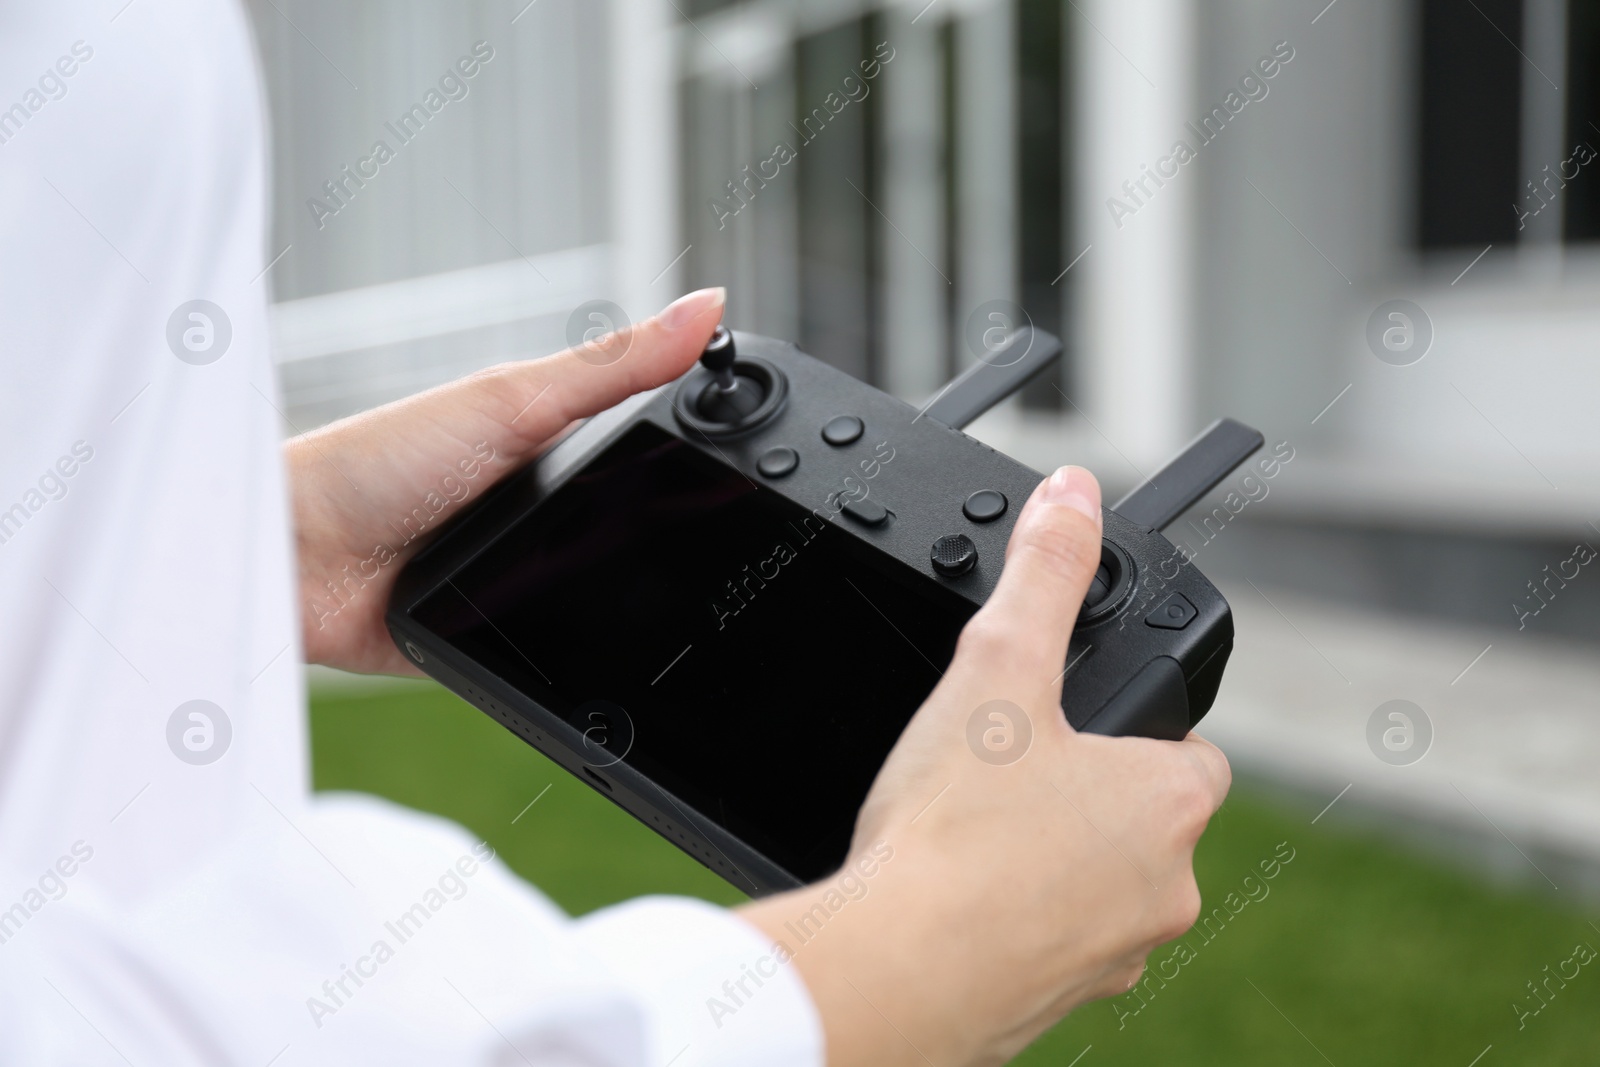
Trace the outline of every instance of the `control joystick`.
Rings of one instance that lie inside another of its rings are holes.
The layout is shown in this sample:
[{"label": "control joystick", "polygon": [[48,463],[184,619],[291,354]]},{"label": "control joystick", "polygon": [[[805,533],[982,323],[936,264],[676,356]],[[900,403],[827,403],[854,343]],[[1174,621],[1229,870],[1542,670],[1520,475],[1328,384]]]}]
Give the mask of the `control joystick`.
[{"label": "control joystick", "polygon": [[720,323],[715,329],[702,354],[699,361],[713,376],[717,385],[724,391],[734,390],[737,386],[737,379],[733,371],[733,365],[737,357],[737,349],[731,332]]},{"label": "control joystick", "polygon": [[721,424],[736,424],[754,412],[765,398],[765,390],[755,378],[735,372],[737,349],[731,332],[719,324],[700,358],[700,364],[712,375],[712,381],[701,393],[696,402],[699,414],[710,422]]},{"label": "control joystick", "polygon": [[680,423],[703,438],[726,438],[747,434],[770,422],[783,408],[788,395],[787,380],[782,371],[765,359],[739,356],[735,335],[724,326],[718,325],[697,363],[681,382],[674,403],[674,410]]}]

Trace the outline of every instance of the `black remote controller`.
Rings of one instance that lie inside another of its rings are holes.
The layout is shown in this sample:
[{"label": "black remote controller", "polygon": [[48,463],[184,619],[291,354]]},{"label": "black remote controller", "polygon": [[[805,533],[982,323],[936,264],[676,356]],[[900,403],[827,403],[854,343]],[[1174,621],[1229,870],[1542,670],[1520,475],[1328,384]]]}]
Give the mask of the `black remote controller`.
[{"label": "black remote controller", "polygon": [[[1016,513],[1043,476],[959,431],[1059,356],[1060,342],[1041,330],[1023,329],[953,382],[921,412],[779,341],[719,328],[699,364],[680,379],[598,415],[455,517],[401,572],[386,617],[397,645],[425,671],[735,885],[754,895],[790,888],[829,875],[844,861],[858,809],[889,750],[950,661],[960,629],[995,588]],[[1260,433],[1222,419],[1151,480],[1104,513],[1103,560],[1087,597],[1064,666],[1063,710],[1074,728],[1097,733],[1179,739],[1211,708],[1233,641],[1231,609],[1213,585],[1159,532],[1262,445]]]}]

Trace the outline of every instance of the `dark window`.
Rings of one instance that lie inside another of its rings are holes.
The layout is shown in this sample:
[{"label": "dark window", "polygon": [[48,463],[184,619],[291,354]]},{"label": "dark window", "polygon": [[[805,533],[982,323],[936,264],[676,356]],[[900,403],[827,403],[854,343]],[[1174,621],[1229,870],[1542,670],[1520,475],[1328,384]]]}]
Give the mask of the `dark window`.
[{"label": "dark window", "polygon": [[884,38],[873,30],[877,19],[863,18],[800,39],[796,46],[795,113],[793,124],[799,158],[799,346],[807,352],[866,381],[877,383],[877,300],[880,222],[874,204],[882,200],[877,185],[878,93],[843,105],[836,114],[829,108],[830,97],[839,108],[843,78],[859,73],[859,65]]},{"label": "dark window", "polygon": [[[890,18],[871,12],[794,37],[786,61],[756,90],[723,73],[685,75],[680,96],[685,272],[689,284],[731,284],[730,312],[737,326],[782,334],[818,358],[877,386],[883,383],[884,242],[899,239],[883,216],[886,131],[879,92],[840,105],[843,81],[890,46]],[[943,244],[925,249],[948,279],[960,275],[963,192],[961,158],[975,131],[962,129],[962,101],[979,86],[974,79],[1016,76],[1016,116],[1009,149],[1014,152],[1017,214],[1014,252],[1019,289],[1015,296],[1040,328],[1066,335],[1071,283],[1062,273],[1080,249],[1069,238],[1068,166],[1069,118],[1068,24],[1060,0],[1012,0],[1015,20],[1011,71],[962,70],[963,18],[938,8],[928,11],[928,22],[936,21],[942,91],[926,102],[942,132]],[[970,359],[962,340],[966,310],[952,289],[942,333],[926,357],[949,377],[965,369]],[[1026,406],[1059,409],[1065,368],[1054,368],[1023,392]],[[770,187],[751,176],[749,168],[766,157],[776,139],[792,147],[794,154]],[[684,10],[691,15],[723,6],[704,0]]]},{"label": "dark window", "polygon": [[[1064,247],[1066,197],[1063,147],[1067,142],[1063,48],[1063,5],[1055,0],[1019,0],[1016,11],[1018,187],[1018,248],[1021,303],[1036,325],[1055,334],[1064,332],[1064,292],[1061,284],[1053,284],[1073,254]],[[1023,392],[1023,403],[1030,407],[1052,409],[1061,407],[1061,395],[1056,387],[1062,372],[1056,370],[1040,375]]]},{"label": "dark window", "polygon": [[1418,243],[1424,250],[1514,241],[1518,230],[1514,205],[1519,201],[1520,109],[1523,59],[1520,54],[1523,19],[1521,0],[1422,0],[1418,212]]},{"label": "dark window", "polygon": [[[1569,4],[1567,96],[1567,151],[1571,152],[1580,143],[1592,152],[1600,149],[1600,5],[1590,0],[1574,0]],[[1590,170],[1591,165],[1584,166],[1581,177],[1569,183],[1565,191],[1564,239],[1571,241],[1600,240],[1600,175]]]}]

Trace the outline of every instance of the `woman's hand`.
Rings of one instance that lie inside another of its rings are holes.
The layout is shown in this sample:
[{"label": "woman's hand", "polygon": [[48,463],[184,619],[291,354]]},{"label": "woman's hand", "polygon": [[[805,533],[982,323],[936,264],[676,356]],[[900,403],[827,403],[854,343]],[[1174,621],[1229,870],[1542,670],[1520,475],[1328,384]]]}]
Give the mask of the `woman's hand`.
[{"label": "woman's hand", "polygon": [[392,642],[382,619],[399,568],[418,550],[424,536],[506,474],[539,453],[573,423],[683,374],[700,354],[723,313],[726,292],[719,288],[696,291],[678,300],[655,317],[584,346],[541,359],[503,364],[292,439],[285,447],[295,525],[306,660],[354,672],[418,674]]},{"label": "woman's hand", "polygon": [[[964,630],[949,671],[908,726],[879,774],[858,819],[850,862],[825,883],[749,904],[742,913],[792,956],[824,1019],[830,1066],[1002,1064],[1079,1003],[1130,989],[1152,948],[1186,931],[1198,915],[1199,895],[1191,865],[1194,845],[1229,788],[1230,770],[1220,751],[1196,736],[1180,743],[1078,734],[1067,723],[1059,705],[1068,640],[1101,552],[1100,492],[1091,474],[1065,467],[1037,488],[1014,528],[1000,585]],[[981,741],[985,729],[1004,729],[1008,719],[1018,758],[990,751]]]}]

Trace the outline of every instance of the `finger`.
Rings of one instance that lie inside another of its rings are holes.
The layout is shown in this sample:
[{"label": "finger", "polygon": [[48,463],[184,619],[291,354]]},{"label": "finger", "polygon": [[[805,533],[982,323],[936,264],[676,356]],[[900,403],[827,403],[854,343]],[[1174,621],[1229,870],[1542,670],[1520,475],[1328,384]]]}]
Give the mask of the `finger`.
[{"label": "finger", "polygon": [[1035,489],[1013,530],[1001,579],[988,601],[969,625],[985,634],[984,646],[1000,645],[1007,649],[1007,666],[1046,687],[1065,664],[1067,645],[1086,591],[1101,557],[1100,489],[1092,474],[1080,467],[1062,467]]},{"label": "finger", "polygon": [[528,453],[575,420],[586,418],[617,404],[628,397],[678,378],[698,359],[724,312],[726,290],[720,287],[698,290],[678,299],[656,316],[542,359],[506,364],[464,381],[461,401],[492,414],[509,432],[508,452]]},{"label": "finger", "polygon": [[1231,787],[1231,767],[1225,755],[1214,744],[1192,731],[1180,745],[1197,766],[1209,791],[1212,813],[1220,808]]}]

